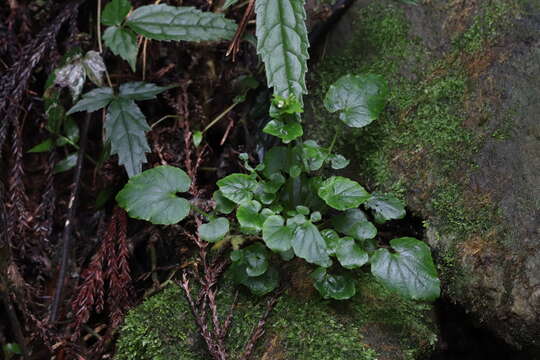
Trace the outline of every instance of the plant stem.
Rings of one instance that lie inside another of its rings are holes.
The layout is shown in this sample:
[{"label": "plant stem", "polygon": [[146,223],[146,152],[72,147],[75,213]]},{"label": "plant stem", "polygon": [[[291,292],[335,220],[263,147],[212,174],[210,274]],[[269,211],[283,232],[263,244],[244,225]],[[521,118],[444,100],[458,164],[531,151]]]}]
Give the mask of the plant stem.
[{"label": "plant stem", "polygon": [[157,125],[163,121],[167,119],[172,118],[180,119],[183,117],[176,115],[167,115],[161,118],[157,121],[151,125],[151,129],[152,129]]},{"label": "plant stem", "polygon": [[97,35],[99,52],[100,54],[103,53],[103,49],[101,37],[101,6],[102,8],[101,0],[98,0],[97,3],[97,26],[96,24],[97,30]]},{"label": "plant stem", "polygon": [[206,125],[205,129],[201,132],[204,133],[208,130],[232,110],[235,106],[239,104],[238,102],[235,102],[226,109],[221,113],[207,126]]}]

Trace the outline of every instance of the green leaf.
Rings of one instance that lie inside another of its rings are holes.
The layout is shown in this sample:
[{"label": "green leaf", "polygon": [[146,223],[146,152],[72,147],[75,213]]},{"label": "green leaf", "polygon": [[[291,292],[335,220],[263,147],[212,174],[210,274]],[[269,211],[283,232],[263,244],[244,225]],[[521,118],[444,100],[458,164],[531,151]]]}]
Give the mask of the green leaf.
[{"label": "green leaf", "polygon": [[225,39],[227,40],[233,37],[237,27],[234,21],[227,19],[221,14],[201,11],[192,7],[176,7],[163,4],[153,5],[142,6],[133,11],[127,20],[126,24],[136,32],[148,38],[158,40],[193,41],[208,41]]},{"label": "green leaf", "polygon": [[228,199],[238,204],[242,204],[250,201],[253,197],[253,193],[257,187],[257,183],[251,176],[243,174],[232,174],[216,182],[222,194]]},{"label": "green leaf", "polygon": [[368,201],[364,205],[365,207],[373,210],[376,216],[379,220],[383,220],[382,222],[395,219],[402,219],[406,214],[405,206],[402,201],[393,196],[374,193]]},{"label": "green leaf", "polygon": [[331,256],[335,255],[335,251],[338,245],[340,238],[338,234],[335,230],[331,229],[325,229],[321,231],[321,234],[326,244],[328,254]]},{"label": "green leaf", "polygon": [[266,217],[259,213],[261,207],[260,203],[254,201],[250,201],[241,206],[237,209],[236,216],[239,222],[242,232],[250,234],[255,234],[261,231]]},{"label": "green leaf", "polygon": [[345,234],[358,240],[362,240],[373,239],[377,234],[377,229],[372,223],[368,221],[363,221],[365,222],[361,222],[354,224],[350,232]]},{"label": "green leaf", "polygon": [[313,272],[311,276],[314,281],[314,286],[325,299],[330,299],[343,300],[348,299],[354,296],[356,292],[355,280],[348,274],[338,275],[334,275],[327,273],[327,269],[320,267]]},{"label": "green leaf", "polygon": [[197,147],[201,144],[203,137],[203,133],[200,131],[194,131],[192,137],[193,143],[195,147]]},{"label": "green leaf", "polygon": [[300,0],[255,0],[257,51],[261,56],[265,66],[268,87],[273,87],[274,94],[286,98],[293,94],[301,103],[302,95],[307,92],[305,81],[305,76],[307,69],[308,50],[309,44],[305,22],[306,16],[304,8],[304,2]]},{"label": "green leaf", "polygon": [[369,259],[368,253],[361,248],[351,237],[345,237],[338,240],[335,249],[335,253],[340,263],[344,268],[351,269],[359,268],[367,263]]},{"label": "green leaf", "polygon": [[416,239],[408,237],[404,237],[391,240],[390,245],[397,253],[391,253],[386,249],[380,249],[373,254],[371,260],[371,272],[379,281],[392,290],[404,296],[418,300],[426,300],[430,301],[434,300],[440,296],[440,283],[435,266],[432,259],[429,247],[424,243]]},{"label": "green leaf", "polygon": [[231,6],[237,3],[240,0],[226,0],[222,8],[222,10],[225,10]]},{"label": "green leaf", "polygon": [[338,210],[344,210],[358,207],[358,206],[366,201],[370,198],[370,194],[358,183],[347,178],[339,176],[333,176],[324,181],[319,189],[318,194],[328,205]]},{"label": "green leaf", "polygon": [[246,274],[250,277],[256,277],[261,275],[265,273],[269,267],[268,258],[268,253],[265,247],[259,242],[257,242],[243,249],[243,258],[247,265],[246,270]]},{"label": "green leaf", "polygon": [[283,146],[277,146],[273,147],[264,154],[263,162],[265,166],[263,173],[266,178],[270,178],[274,174],[279,172],[290,173],[292,167],[302,164],[297,152],[296,152]]},{"label": "green leaf", "polygon": [[129,82],[121,85],[119,89],[119,93],[120,97],[127,99],[136,100],[146,100],[155,99],[158,94],[167,90],[175,86],[166,86],[164,87],[158,86],[152,83],[140,82]]},{"label": "green leaf", "polygon": [[331,165],[332,169],[338,170],[346,167],[349,165],[350,161],[343,156],[339,154],[335,154],[330,157]]},{"label": "green leaf", "polygon": [[120,25],[129,12],[132,6],[129,0],[113,0],[107,4],[103,10],[101,16],[101,20],[102,24],[109,26]]},{"label": "green leaf", "polygon": [[326,243],[322,237],[317,227],[307,220],[306,222],[296,227],[294,233],[292,244],[295,254],[300,257],[311,263],[326,267],[331,266],[332,262],[329,257],[327,252]]},{"label": "green leaf", "polygon": [[388,91],[385,83],[381,77],[372,74],[354,75],[349,74],[342,77],[335,82],[329,89],[324,100],[324,105],[329,112],[340,112],[339,117],[344,123],[351,127],[360,128],[369,124],[378,117],[384,108]]},{"label": "green leaf", "polygon": [[69,155],[64,159],[60,161],[54,166],[53,171],[54,174],[61,173],[69,170],[76,166],[77,161],[78,157],[77,153],[74,153]]},{"label": "green leaf", "polygon": [[267,125],[263,128],[263,132],[268,134],[279,138],[286,144],[302,136],[303,134],[303,130],[301,124],[297,120],[293,119],[288,119],[284,121],[274,119],[267,123]]},{"label": "green leaf", "polygon": [[229,214],[233,211],[236,206],[236,204],[228,199],[224,197],[220,190],[218,190],[213,193],[213,198],[216,203],[216,205],[215,210],[223,214]]},{"label": "green leaf", "polygon": [[170,166],[157,166],[131,178],[121,191],[117,194],[116,199],[119,205],[127,211],[130,217],[149,221],[155,224],[174,224],[185,218],[189,214],[190,208],[190,204],[186,199],[178,197],[176,193],[186,192],[189,190],[191,183],[189,176],[182,170],[178,168]]},{"label": "green leaf", "polygon": [[82,64],[86,73],[88,77],[95,85],[99,86],[103,86],[103,77],[106,71],[106,67],[102,57],[97,51],[90,50],[92,51],[88,51],[82,60]]},{"label": "green leaf", "polygon": [[102,108],[106,107],[114,98],[113,90],[108,87],[101,87],[92,90],[82,95],[82,99],[77,102],[66,114],[67,115],[82,111],[93,112]]},{"label": "green leaf", "polygon": [[271,266],[268,269],[264,274],[256,277],[251,277],[246,274],[246,264],[242,263],[233,262],[229,268],[228,273],[232,275],[233,280],[237,283],[245,286],[254,294],[258,296],[262,296],[267,294],[274,290],[279,284],[279,275],[275,267]]},{"label": "green leaf", "polygon": [[274,215],[267,218],[263,225],[263,239],[265,243],[268,248],[275,252],[285,252],[291,249],[292,243],[293,238],[294,240],[294,233],[292,228],[284,225],[285,223],[284,219],[280,216]]},{"label": "green leaf", "polygon": [[144,115],[133,100],[119,98],[115,98],[111,103],[108,109],[104,126],[107,140],[111,141],[111,154],[118,154],[119,163],[125,167],[129,177],[139,174],[142,170],[142,165],[146,160],[145,152],[151,152],[146,138],[145,131],[151,130]]},{"label": "green leaf", "polygon": [[207,224],[201,224],[198,229],[200,238],[208,242],[214,243],[222,239],[229,231],[229,221],[225,218],[220,217],[215,219],[210,220]]},{"label": "green leaf", "polygon": [[49,138],[36,145],[27,151],[29,153],[36,153],[47,152],[54,148],[55,144],[53,140]]},{"label": "green leaf", "polygon": [[328,155],[326,149],[320,147],[315,141],[311,140],[307,140],[300,146],[300,150],[302,155],[302,160],[304,164],[306,171],[315,171],[320,169],[323,165]]},{"label": "green leaf", "polygon": [[115,54],[128,62],[133,72],[136,72],[136,66],[138,50],[136,35],[130,30],[126,28],[116,26],[112,26],[107,28],[103,35],[103,39],[107,47]]},{"label": "green leaf", "polygon": [[351,233],[353,233],[352,228],[358,223],[364,222],[368,221],[367,217],[363,211],[359,209],[350,209],[332,218],[332,224],[336,230],[342,233],[350,236]]}]

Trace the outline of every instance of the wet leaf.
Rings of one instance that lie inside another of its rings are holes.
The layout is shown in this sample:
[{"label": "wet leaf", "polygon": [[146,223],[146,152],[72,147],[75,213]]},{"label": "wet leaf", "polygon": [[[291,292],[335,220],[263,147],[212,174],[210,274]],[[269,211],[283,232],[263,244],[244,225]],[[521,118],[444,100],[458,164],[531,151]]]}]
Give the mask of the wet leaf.
[{"label": "wet leaf", "polygon": [[238,204],[245,203],[249,201],[253,198],[253,193],[257,187],[257,183],[251,176],[243,174],[231,174],[226,177],[219,180],[217,184],[222,194],[228,199]]},{"label": "wet leaf", "polygon": [[204,240],[208,242],[214,243],[222,239],[229,231],[229,222],[226,218],[222,218],[211,219],[208,223],[200,225],[198,230],[199,232],[199,236]]},{"label": "wet leaf", "polygon": [[267,247],[273,251],[278,252],[285,252],[291,249],[293,238],[294,240],[294,233],[292,227],[285,226],[285,222],[282,216],[274,215],[267,218],[263,225],[263,239]]},{"label": "wet leaf", "polygon": [[356,292],[356,288],[354,280],[349,274],[337,275],[329,274],[325,268],[320,267],[314,271],[311,275],[314,282],[314,286],[325,299],[330,299],[343,300],[348,299],[354,296]]},{"label": "wet leaf", "polygon": [[347,178],[339,176],[333,176],[324,181],[319,189],[318,194],[328,205],[338,210],[345,210],[358,207],[361,204],[368,200],[370,196],[368,192],[358,183]]}]

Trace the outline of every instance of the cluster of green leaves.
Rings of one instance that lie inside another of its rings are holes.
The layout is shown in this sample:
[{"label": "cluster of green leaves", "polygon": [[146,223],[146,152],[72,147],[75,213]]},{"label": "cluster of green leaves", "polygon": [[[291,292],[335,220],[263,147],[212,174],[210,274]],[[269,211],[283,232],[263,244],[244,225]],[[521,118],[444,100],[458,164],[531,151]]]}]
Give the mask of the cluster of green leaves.
[{"label": "cluster of green leaves", "polygon": [[[376,239],[377,229],[374,224],[405,217],[404,204],[395,197],[376,193],[370,193],[357,182],[342,176],[322,177],[323,167],[339,169],[348,165],[348,160],[311,140],[291,142],[288,130],[275,134],[288,144],[274,147],[268,150],[259,164],[252,166],[247,154],[240,154],[247,172],[231,174],[217,181],[218,189],[214,194],[215,211],[205,215],[208,222],[199,227],[199,237],[209,242],[231,242],[234,250],[230,256],[232,263],[229,272],[234,281],[247,287],[254,293],[260,295],[272,291],[278,284],[278,273],[273,265],[278,258],[287,261],[296,256],[318,267],[312,275],[314,285],[324,298],[349,299],[356,291],[354,271],[369,265],[374,276],[390,288],[401,294],[415,299],[432,300],[439,296],[440,289],[437,273],[427,246],[415,238],[399,238],[391,241],[392,253],[386,248],[379,248]],[[353,76],[347,75],[331,86],[325,100],[326,109],[337,112],[345,125],[358,127],[367,125],[379,115],[383,108],[386,89],[381,78],[371,75]],[[146,203],[145,212],[152,206],[151,198],[159,180],[145,180],[150,185],[146,188],[137,187],[136,180],[144,178],[154,168],[133,179],[117,198],[131,216],[149,219],[133,209],[140,203]],[[273,119],[268,123],[292,121],[301,126],[296,117],[303,109],[293,95],[285,99],[277,95],[273,102]],[[179,201],[172,193],[185,190],[171,188],[168,202]],[[129,190],[133,191],[133,202],[121,194]],[[232,224],[226,216],[234,212],[234,220]],[[239,245],[254,239],[250,245],[243,248]]]}]

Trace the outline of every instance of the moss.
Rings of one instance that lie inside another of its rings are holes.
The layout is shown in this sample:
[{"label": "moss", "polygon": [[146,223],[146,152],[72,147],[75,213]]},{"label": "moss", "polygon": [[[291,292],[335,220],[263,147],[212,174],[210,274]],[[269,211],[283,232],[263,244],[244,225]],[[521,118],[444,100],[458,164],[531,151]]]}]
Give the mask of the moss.
[{"label": "moss", "polygon": [[[361,275],[359,295],[350,301],[337,302],[324,300],[317,296],[282,295],[267,323],[265,335],[256,348],[254,358],[278,360],[344,360],[407,359],[407,354],[421,354],[430,352],[437,338],[429,314],[430,307],[400,298],[387,291],[369,276]],[[201,340],[196,334],[196,328],[180,289],[176,286],[171,286],[162,292],[150,298],[129,313],[122,328],[115,359],[120,360],[167,359],[202,360],[208,358]],[[233,359],[238,358],[245,342],[264,310],[265,299],[258,299],[240,293],[239,303],[235,310],[233,324],[227,343]],[[226,284],[225,289],[219,293],[220,308],[228,310],[233,297],[233,288]]]},{"label": "moss", "polygon": [[[488,196],[467,192],[469,185],[465,180],[476,168],[472,159],[487,137],[475,127],[493,115],[491,108],[473,95],[474,81],[470,79],[466,60],[463,56],[463,49],[482,51],[478,44],[487,44],[501,33],[505,23],[501,18],[510,11],[514,11],[513,2],[500,0],[483,5],[472,24],[456,42],[456,47],[442,56],[436,57],[417,39],[412,36],[403,9],[390,3],[381,3],[357,9],[352,26],[357,31],[346,46],[321,60],[309,82],[316,85],[308,105],[308,115],[314,119],[307,134],[323,142],[340,124],[336,117],[327,115],[321,104],[326,90],[333,81],[347,73],[375,72],[385,76],[391,85],[387,109],[379,119],[363,129],[347,129],[347,136],[342,136],[337,143],[337,149],[353,160],[354,167],[351,171],[371,188],[393,192],[406,198],[413,208],[422,208],[425,216],[445,227],[445,231],[455,233],[463,240],[471,235],[487,231],[500,223],[497,211]],[[471,102],[476,106],[474,126],[469,125]],[[415,73],[409,69],[422,69],[423,74]]]}]

